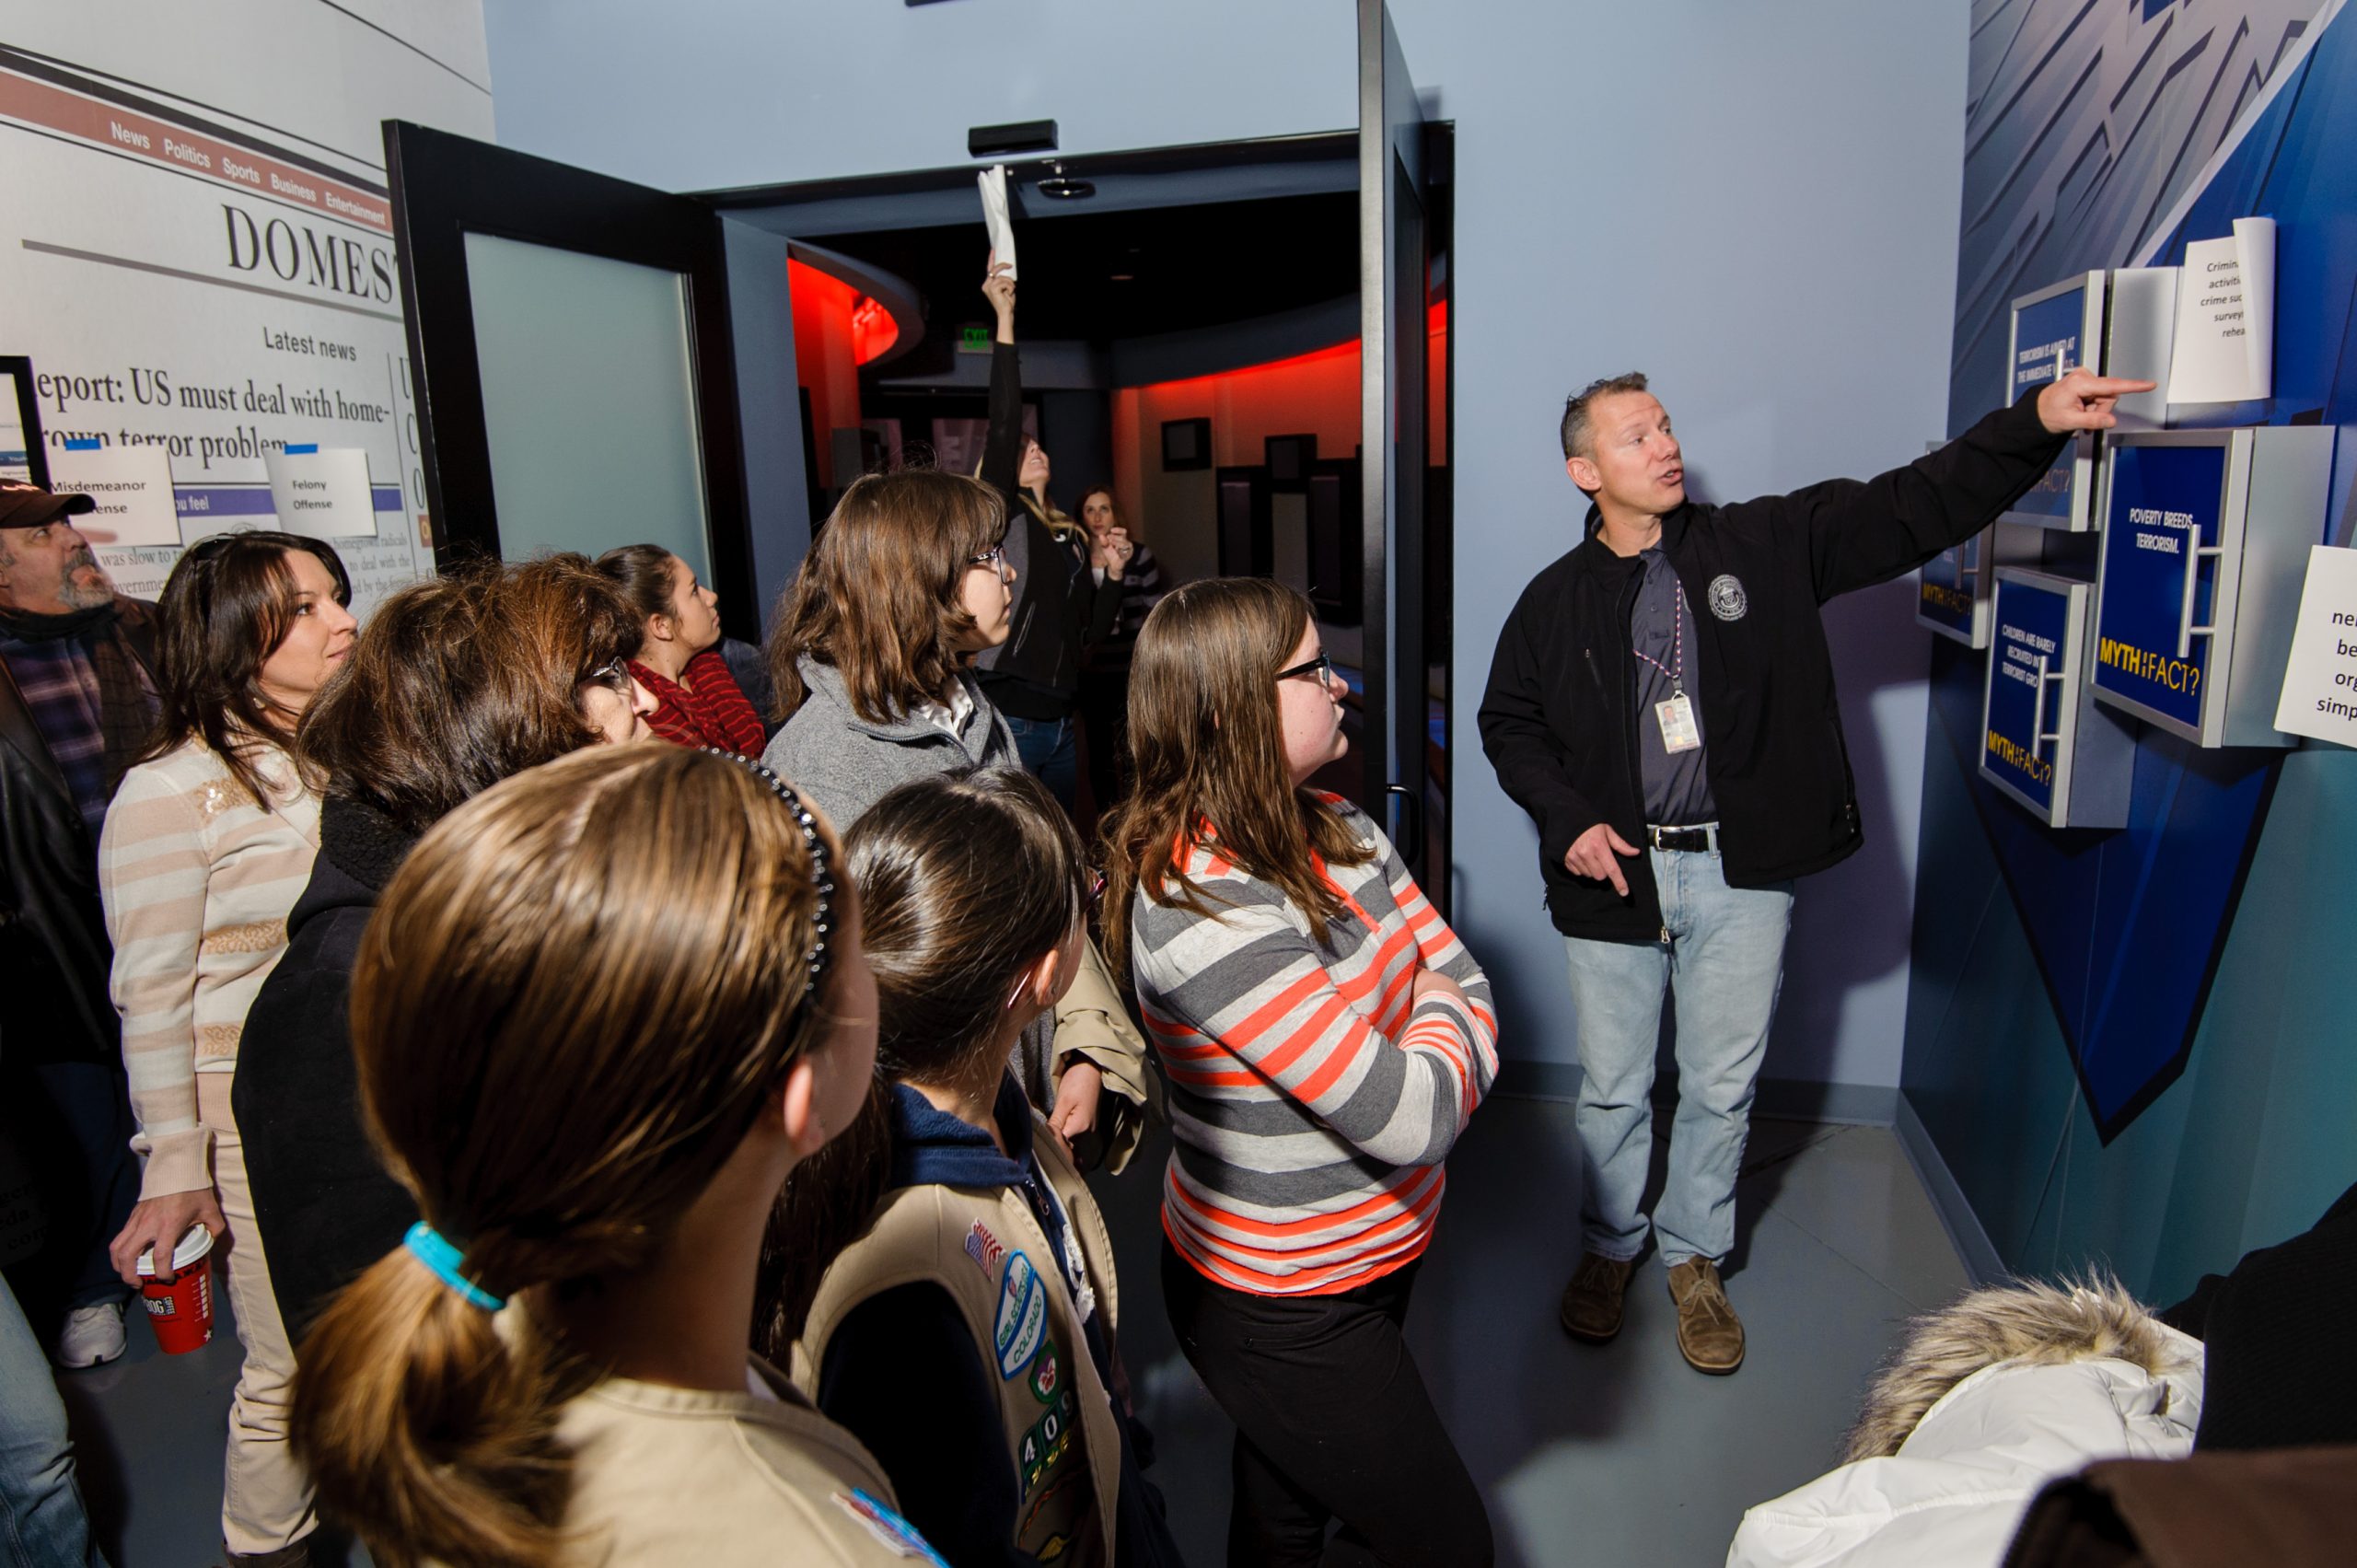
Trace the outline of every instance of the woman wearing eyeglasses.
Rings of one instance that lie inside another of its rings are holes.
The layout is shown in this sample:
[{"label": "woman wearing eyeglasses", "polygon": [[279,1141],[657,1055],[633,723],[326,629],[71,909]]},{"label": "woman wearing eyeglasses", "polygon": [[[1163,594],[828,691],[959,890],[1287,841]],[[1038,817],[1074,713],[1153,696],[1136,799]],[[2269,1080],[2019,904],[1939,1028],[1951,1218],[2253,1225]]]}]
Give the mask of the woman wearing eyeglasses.
[{"label": "woman wearing eyeglasses", "polygon": [[1125,958],[1169,1081],[1174,1151],[1164,1183],[1163,1294],[1182,1351],[1237,1426],[1229,1562],[1317,1563],[1335,1520],[1356,1550],[1388,1564],[1488,1564],[1492,1540],[1481,1498],[1428,1395],[1401,1334],[1411,1285],[1441,1204],[1443,1161],[1497,1073],[1495,1011],[1486,979],[1368,816],[1306,781],[1343,754],[1342,692],[1303,596],[1269,579],[1226,578],[1181,587],[1153,610],[1135,646],[1129,723],[1135,788],[1107,827],[1106,938],[1118,966]]},{"label": "woman wearing eyeglasses", "polygon": [[318,864],[287,919],[287,953],[261,987],[246,1018],[233,1100],[276,1300],[295,1343],[334,1292],[394,1244],[414,1216],[408,1195],[383,1172],[359,1124],[347,1001],[363,931],[381,892],[418,839],[446,813],[501,779],[587,746],[643,738],[652,699],[630,679],[625,662],[639,650],[641,619],[617,588],[580,555],[562,555],[412,585],[378,607],[296,732],[298,751],[325,776]]},{"label": "woman wearing eyeglasses", "polygon": [[[762,757],[848,830],[897,784],[966,769],[1024,765],[1013,734],[971,669],[974,656],[1006,641],[1018,576],[1004,556],[1005,505],[998,492],[976,480],[931,469],[861,477],[844,493],[786,593],[768,650],[784,723]],[[1118,1168],[1135,1142],[1147,1093],[1144,1042],[1092,946],[1081,976],[1053,1016],[1028,1036],[1019,1066],[1025,1088],[1064,1137],[1085,1143],[1084,1153]]]},{"label": "woman wearing eyeglasses", "polygon": [[286,749],[296,723],[354,643],[346,570],[330,544],[288,533],[260,530],[211,537],[187,549],[167,580],[158,604],[157,727],[111,801],[99,846],[99,889],[113,952],[110,989],[122,1017],[124,1063],[145,1165],[139,1202],[110,1249],[116,1272],[135,1289],[143,1253],[160,1280],[175,1277],[170,1256],[181,1237],[201,1225],[222,1246],[243,1360],[230,1408],[221,1529],[232,1562],[292,1547],[313,1527],[308,1488],[285,1442],[291,1351],[270,1291],[229,1095],[246,1009],[285,948],[285,916],[310,876],[319,839],[318,782]]}]

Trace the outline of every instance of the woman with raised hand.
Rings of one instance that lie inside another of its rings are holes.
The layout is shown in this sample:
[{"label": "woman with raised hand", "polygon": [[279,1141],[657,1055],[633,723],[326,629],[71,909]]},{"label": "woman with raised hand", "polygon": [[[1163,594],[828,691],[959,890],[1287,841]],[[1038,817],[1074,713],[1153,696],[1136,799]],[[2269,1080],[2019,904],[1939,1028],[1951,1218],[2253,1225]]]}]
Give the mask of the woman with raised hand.
[{"label": "woman with raised hand", "polygon": [[556,555],[513,566],[492,566],[402,588],[380,605],[297,730],[297,751],[325,778],[318,863],[287,919],[287,952],[261,988],[247,1016],[233,1096],[260,1230],[273,1261],[271,1282],[285,1325],[297,1341],[326,1298],[394,1242],[414,1216],[408,1196],[383,1172],[358,1121],[349,1022],[349,981],[369,912],[409,850],[439,818],[500,779],[587,746],[644,738],[652,700],[627,674],[642,633],[635,610],[584,556]]},{"label": "woman with raised hand", "polygon": [[1237,1426],[1229,1561],[1314,1564],[1336,1519],[1353,1547],[1388,1564],[1487,1564],[1492,1542],[1483,1504],[1429,1396],[1401,1335],[1411,1283],[1438,1214],[1445,1158],[1497,1073],[1495,1014],[1488,981],[1370,818],[1306,781],[1344,753],[1341,682],[1322,650],[1306,599],[1266,578],[1190,583],[1161,601],[1137,643],[1129,716],[1135,789],[1108,824],[1108,943],[1118,965],[1126,959],[1168,1078],[1175,1148],[1165,1179],[1163,1292],[1182,1351]]},{"label": "woman with raised hand", "polygon": [[1115,1351],[1118,1295],[1107,1227],[1061,1138],[1031,1108],[1006,1064],[1020,1032],[1061,996],[1080,967],[1096,887],[1072,824],[1033,774],[1012,767],[915,780],[893,789],[847,833],[845,855],[862,898],[865,949],[877,978],[881,1102],[808,1179],[795,1179],[772,1232],[772,1303],[756,1320],[775,1356],[793,1347],[797,1376],[823,1411],[860,1438],[892,1478],[910,1519],[958,1566],[1175,1562],[1160,1498],[1140,1474]]},{"label": "woman with raised hand", "polygon": [[920,1555],[923,1545],[892,1512],[890,1485],[864,1451],[746,1349],[763,1229],[786,1174],[853,1118],[872,1080],[877,1009],[852,883],[838,874],[832,835],[787,785],[741,758],[644,746],[572,756],[494,785],[436,823],[403,861],[370,920],[353,976],[354,1048],[368,1128],[423,1217],[331,1306],[302,1343],[295,1401],[295,1439],[327,1506],[387,1565],[886,1564]]},{"label": "woman with raised hand", "polygon": [[285,916],[310,877],[319,837],[318,782],[286,749],[298,720],[354,645],[349,579],[337,552],[324,540],[258,529],[212,536],[188,548],[168,575],[158,603],[157,727],[111,802],[99,844],[99,889],[113,952],[110,989],[122,1017],[125,1069],[145,1164],[140,1200],[110,1249],[115,1270],[136,1289],[143,1254],[158,1280],[173,1279],[172,1254],[183,1235],[202,1225],[222,1253],[243,1359],[230,1406],[221,1530],[231,1562],[283,1552],[307,1539],[316,1523],[308,1485],[286,1446],[286,1397],[294,1362],[257,1231],[230,1091],[248,1006],[285,949]]},{"label": "woman with raised hand", "polygon": [[645,720],[655,735],[678,744],[758,757],[768,738],[760,715],[738,685],[721,650],[722,633],[714,590],[701,584],[691,564],[659,544],[640,544],[610,550],[597,559],[597,568],[618,586],[643,619],[644,639],[629,666],[632,675],[657,702]]},{"label": "woman with raised hand", "polygon": [[995,314],[986,439],[980,477],[1005,497],[1009,525],[1004,552],[1020,585],[1008,635],[979,659],[981,679],[995,703],[1007,716],[1026,766],[1041,777],[1068,813],[1074,808],[1077,782],[1076,717],[1084,649],[1112,633],[1134,548],[1118,527],[1100,539],[1080,526],[1048,497],[1051,470],[1048,453],[1024,431],[1020,362],[1014,331],[1016,284],[993,256],[982,289]]},{"label": "woman with raised hand", "polygon": [[[1012,734],[970,668],[974,655],[1005,641],[1016,578],[1004,557],[1005,514],[1001,496],[979,481],[928,469],[857,479],[844,493],[783,599],[768,651],[784,724],[764,752],[764,762],[796,783],[838,822],[853,825],[897,784],[979,766],[1022,765]],[[1138,1140],[1147,1095],[1144,1041],[1092,945],[1070,994],[1026,1037],[1017,1066],[1025,1090],[1085,1156],[1118,1169]]]}]

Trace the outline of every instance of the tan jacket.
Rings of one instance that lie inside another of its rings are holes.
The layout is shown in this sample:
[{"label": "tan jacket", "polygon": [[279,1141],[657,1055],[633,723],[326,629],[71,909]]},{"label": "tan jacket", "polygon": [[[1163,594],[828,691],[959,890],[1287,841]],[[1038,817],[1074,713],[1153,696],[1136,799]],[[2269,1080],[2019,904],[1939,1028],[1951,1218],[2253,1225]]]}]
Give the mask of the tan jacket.
[{"label": "tan jacket", "polygon": [[1109,1173],[1120,1173],[1138,1145],[1147,1120],[1162,1118],[1160,1086],[1144,1037],[1132,1020],[1106,960],[1093,939],[1084,945],[1082,960],[1070,988],[1055,1007],[1053,1047],[1059,1075],[1065,1058],[1076,1054],[1099,1068],[1110,1098],[1101,1104],[1097,1134],[1102,1140],[1099,1159]]},{"label": "tan jacket", "polygon": [[[837,1257],[821,1283],[793,1356],[795,1379],[813,1395],[830,1339],[850,1312],[864,1301],[900,1285],[925,1282],[942,1286],[958,1305],[981,1361],[996,1376],[1006,1441],[1022,1485],[1016,1547],[1072,1568],[1109,1563],[1120,1466],[1120,1439],[1111,1399],[1094,1364],[1069,1287],[1044,1233],[1017,1189],[973,1190],[933,1184],[899,1188],[888,1193],[868,1233]],[[1112,1247],[1101,1215],[1080,1179],[1035,1113],[1035,1156],[1069,1219],[1108,1344],[1115,1342],[1118,1308]]]},{"label": "tan jacket", "polygon": [[560,1436],[575,1452],[575,1477],[565,1525],[579,1544],[564,1557],[568,1568],[771,1568],[785,1562],[879,1568],[924,1562],[924,1551],[895,1538],[899,1524],[891,1484],[856,1438],[817,1412],[778,1371],[752,1358],[751,1372],[779,1397],[690,1389],[610,1377],[568,1402],[560,1416]]}]

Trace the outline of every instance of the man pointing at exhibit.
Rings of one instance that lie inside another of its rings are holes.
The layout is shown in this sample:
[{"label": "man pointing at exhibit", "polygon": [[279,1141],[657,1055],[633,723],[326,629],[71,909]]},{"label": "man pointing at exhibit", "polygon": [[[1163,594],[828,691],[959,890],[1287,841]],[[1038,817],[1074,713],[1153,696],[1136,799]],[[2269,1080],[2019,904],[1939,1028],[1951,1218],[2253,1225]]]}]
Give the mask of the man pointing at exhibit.
[{"label": "man pointing at exhibit", "polygon": [[[1667,1267],[1681,1353],[1700,1371],[1731,1374],[1744,1359],[1744,1333],[1717,1275],[1734,1240],[1734,1198],[1754,1087],[1780,987],[1794,879],[1839,863],[1861,845],[1861,824],[1818,607],[1836,595],[1894,578],[1979,532],[2046,471],[2069,435],[2111,428],[2115,402],[2153,384],[2099,377],[2078,369],[1984,419],[1959,439],[1891,473],[1721,507],[1689,502],[1672,422],[1640,374],[1597,381],[1567,401],[1561,430],[1569,477],[1590,499],[1585,540],[1533,579],[1503,627],[1479,718],[1484,747],[1504,789],[1537,822],[1548,906],[1567,947],[1583,1076],[1576,1114],[1584,1165],[1583,1253],[1561,1304],[1566,1331],[1599,1342],[1619,1332],[1624,1291],[1650,1232]],[[1650,1217],[1640,1209],[1652,1143],[1650,1096],[1665,994],[1675,986],[1679,1095],[1666,1189]]]}]

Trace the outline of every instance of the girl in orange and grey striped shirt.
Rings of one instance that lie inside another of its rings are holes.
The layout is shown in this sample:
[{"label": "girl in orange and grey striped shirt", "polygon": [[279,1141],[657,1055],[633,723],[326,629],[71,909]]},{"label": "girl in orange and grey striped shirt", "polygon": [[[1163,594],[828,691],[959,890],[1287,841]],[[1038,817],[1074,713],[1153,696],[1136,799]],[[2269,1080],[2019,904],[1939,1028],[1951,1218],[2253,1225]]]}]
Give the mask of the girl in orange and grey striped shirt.
[{"label": "girl in orange and grey striped shirt", "polygon": [[1335,1516],[1383,1562],[1487,1562],[1490,1528],[1478,1493],[1434,1408],[1399,1333],[1417,1262],[1429,1243],[1443,1191],[1441,1165],[1497,1073],[1495,1011],[1487,981],[1368,817],[1306,782],[1343,755],[1341,690],[1302,596],[1266,579],[1221,579],[1182,587],[1155,608],[1138,640],[1131,693],[1131,754],[1137,787],[1109,827],[1108,943],[1127,964],[1169,1085],[1175,1150],[1164,1184],[1165,1295],[1183,1351],[1238,1428],[1231,1558],[1316,1562]]}]

